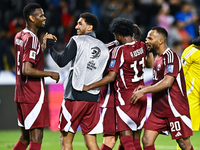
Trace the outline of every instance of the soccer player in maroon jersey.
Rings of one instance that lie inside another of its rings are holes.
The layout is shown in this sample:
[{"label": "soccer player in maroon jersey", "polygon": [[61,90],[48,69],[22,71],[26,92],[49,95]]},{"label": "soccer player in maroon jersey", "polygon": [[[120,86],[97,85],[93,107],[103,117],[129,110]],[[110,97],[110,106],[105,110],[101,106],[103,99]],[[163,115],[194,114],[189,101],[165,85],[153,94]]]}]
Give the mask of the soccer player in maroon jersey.
[{"label": "soccer player in maroon jersey", "polygon": [[137,104],[139,99],[147,93],[152,93],[152,110],[148,119],[144,126],[145,130],[142,140],[144,150],[155,150],[154,142],[160,133],[166,133],[169,129],[173,140],[175,138],[182,150],[193,150],[189,137],[193,134],[192,130],[192,126],[190,117],[188,101],[186,93],[186,87],[181,62],[179,57],[177,53],[173,50],[168,47],[166,43],[168,34],[164,28],[160,27],[153,27],[148,33],[146,40],[147,48],[152,51],[154,51],[158,54],[155,59],[153,69],[153,84],[148,86],[138,86],[134,91],[130,99],[131,103]]},{"label": "soccer player in maroon jersey", "polygon": [[[141,98],[138,105],[132,105],[129,100],[134,89],[140,84],[144,84],[143,75],[143,70],[146,64],[152,64],[153,54],[148,53],[146,58],[146,49],[144,43],[133,39],[134,31],[137,26],[133,26],[133,21],[123,18],[117,18],[113,20],[110,26],[110,31],[114,34],[115,38],[121,45],[117,47],[112,51],[112,55],[108,71],[110,72],[103,79],[95,83],[85,86],[83,90],[86,90],[102,86],[114,81],[114,86],[116,94],[115,95],[116,114],[117,126],[116,132],[119,133],[120,140],[125,150],[134,149],[141,150],[140,142],[140,138],[141,130],[145,121],[145,118],[147,98],[145,97]],[[106,150],[112,149],[112,147],[105,146]]]},{"label": "soccer player in maroon jersey", "polygon": [[44,81],[44,77],[50,77],[58,82],[59,80],[59,74],[55,72],[44,71],[44,56],[43,49],[36,34],[37,34],[38,28],[45,26],[45,18],[43,10],[40,5],[34,3],[30,3],[24,7],[23,12],[24,17],[26,21],[26,28],[16,34],[14,41],[15,51],[15,58],[16,76],[15,95],[15,99],[17,108],[18,124],[21,128],[21,133],[20,137],[18,141],[15,145],[13,150],[26,150],[29,144],[29,150],[40,150],[43,136],[43,128],[50,125],[49,112],[48,104],[46,94]]}]

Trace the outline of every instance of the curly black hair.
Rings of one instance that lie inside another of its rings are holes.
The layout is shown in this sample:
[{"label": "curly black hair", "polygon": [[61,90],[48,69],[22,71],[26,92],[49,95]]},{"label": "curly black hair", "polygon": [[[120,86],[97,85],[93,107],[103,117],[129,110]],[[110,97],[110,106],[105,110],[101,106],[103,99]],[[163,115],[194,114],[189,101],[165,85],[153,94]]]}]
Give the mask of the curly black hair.
[{"label": "curly black hair", "polygon": [[112,33],[117,34],[124,36],[133,36],[134,29],[133,22],[130,20],[125,18],[121,18],[120,17],[116,18],[111,22],[110,27],[109,29]]},{"label": "curly black hair", "polygon": [[33,14],[35,10],[35,9],[40,8],[42,7],[38,4],[36,3],[30,3],[26,5],[23,10],[23,15],[25,20],[28,21],[29,20],[29,16]]},{"label": "curly black hair", "polygon": [[96,16],[88,12],[86,12],[81,14],[80,13],[80,18],[82,18],[86,20],[84,21],[88,24],[93,26],[93,31],[94,31],[98,28],[99,24],[99,22]]}]

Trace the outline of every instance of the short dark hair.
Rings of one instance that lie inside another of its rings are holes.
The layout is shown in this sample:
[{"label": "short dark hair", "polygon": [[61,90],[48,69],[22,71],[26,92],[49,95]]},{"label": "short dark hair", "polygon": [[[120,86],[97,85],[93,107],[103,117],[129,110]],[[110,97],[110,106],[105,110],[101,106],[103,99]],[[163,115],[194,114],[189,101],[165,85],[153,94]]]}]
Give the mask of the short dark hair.
[{"label": "short dark hair", "polygon": [[99,22],[96,16],[88,12],[87,12],[80,14],[80,18],[86,19],[85,20],[85,21],[88,25],[92,25],[93,27],[93,31],[94,31],[98,28],[99,24]]},{"label": "short dark hair", "polygon": [[109,29],[112,33],[117,34],[124,36],[133,36],[134,29],[133,22],[130,20],[125,18],[121,18],[120,17],[116,18],[111,22],[110,27]]},{"label": "short dark hair", "polygon": [[142,32],[138,25],[137,24],[133,24],[134,28],[133,37],[138,41],[140,41],[142,37]]},{"label": "short dark hair", "polygon": [[35,9],[40,8],[42,7],[38,4],[36,3],[30,3],[26,5],[23,10],[23,15],[25,20],[28,21],[29,20],[29,16],[33,14],[35,10]]},{"label": "short dark hair", "polygon": [[167,40],[168,34],[168,33],[165,28],[157,26],[155,27],[154,27],[150,30],[155,30],[160,34],[162,34]]}]

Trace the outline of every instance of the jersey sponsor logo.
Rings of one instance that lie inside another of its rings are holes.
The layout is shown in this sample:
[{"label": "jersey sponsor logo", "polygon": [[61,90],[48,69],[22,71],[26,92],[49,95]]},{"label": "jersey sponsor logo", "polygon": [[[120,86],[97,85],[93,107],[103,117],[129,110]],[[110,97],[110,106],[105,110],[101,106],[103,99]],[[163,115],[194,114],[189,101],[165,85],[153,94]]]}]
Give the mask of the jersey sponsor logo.
[{"label": "jersey sponsor logo", "polygon": [[94,59],[98,59],[100,57],[101,53],[101,52],[100,48],[96,47],[91,48],[92,52],[91,53],[91,57],[89,58]]},{"label": "jersey sponsor logo", "polygon": [[32,50],[31,50],[29,55],[29,59],[30,58],[35,60],[36,54],[36,52]]},{"label": "jersey sponsor logo", "polygon": [[173,73],[173,71],[174,65],[167,65],[167,71],[165,72],[169,73]]},{"label": "jersey sponsor logo", "polygon": [[16,39],[15,44],[21,46],[22,48],[23,42],[23,41],[19,39]]},{"label": "jersey sponsor logo", "polygon": [[114,67],[116,60],[111,60],[109,68],[110,67]]}]

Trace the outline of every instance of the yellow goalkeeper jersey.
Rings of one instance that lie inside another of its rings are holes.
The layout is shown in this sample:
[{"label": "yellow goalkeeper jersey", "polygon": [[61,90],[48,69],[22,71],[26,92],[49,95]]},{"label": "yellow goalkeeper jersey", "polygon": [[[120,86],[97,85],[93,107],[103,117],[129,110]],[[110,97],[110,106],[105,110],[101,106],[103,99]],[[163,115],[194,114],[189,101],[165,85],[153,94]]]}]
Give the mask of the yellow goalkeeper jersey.
[{"label": "yellow goalkeeper jersey", "polygon": [[[181,60],[183,68],[185,78],[187,86],[186,85],[187,90],[187,95],[188,95],[190,91],[188,91],[191,88],[195,88],[197,91],[199,96],[200,82],[200,46],[195,46],[197,45],[192,44],[184,50],[182,56],[181,55]],[[190,87],[193,86],[195,87]]]},{"label": "yellow goalkeeper jersey", "polygon": [[181,60],[183,68],[185,78],[187,94],[188,100],[189,100],[190,112],[192,123],[193,129],[194,131],[198,131],[200,127],[200,117],[199,119],[200,113],[200,46],[195,46],[197,45],[192,44],[184,50],[182,56],[181,55]]}]

